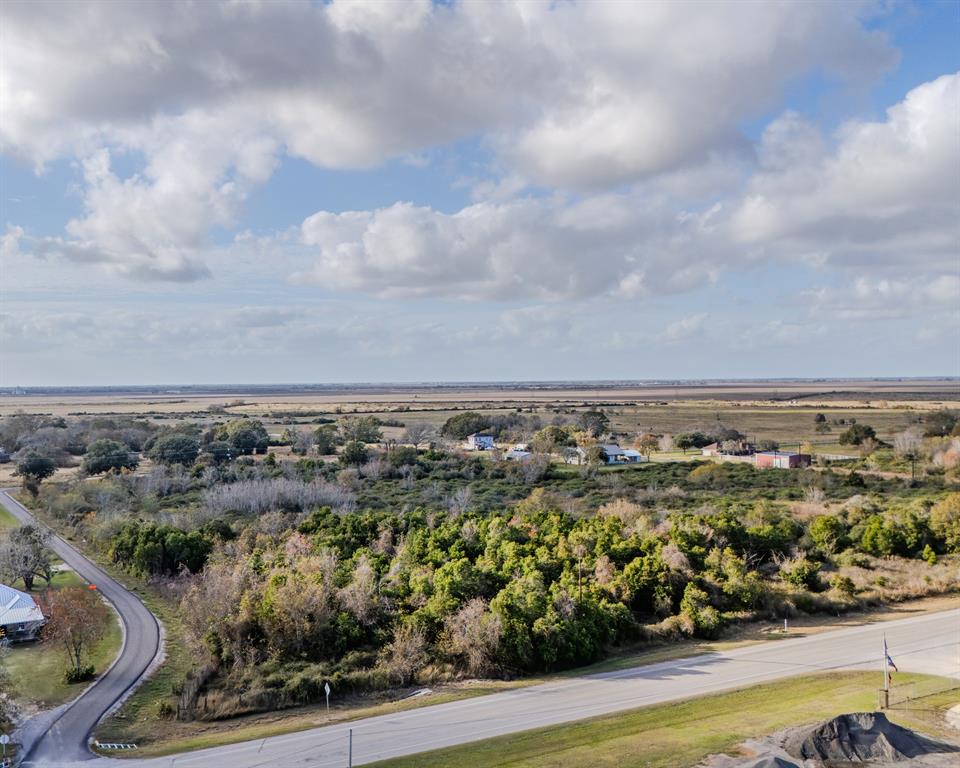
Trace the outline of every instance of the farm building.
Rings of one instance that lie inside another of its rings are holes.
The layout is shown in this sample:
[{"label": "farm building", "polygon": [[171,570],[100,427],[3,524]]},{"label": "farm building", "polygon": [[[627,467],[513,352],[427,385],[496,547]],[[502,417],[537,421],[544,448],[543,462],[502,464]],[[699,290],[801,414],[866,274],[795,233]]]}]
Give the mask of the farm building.
[{"label": "farm building", "polygon": [[504,455],[505,460],[519,461],[525,461],[531,459],[532,453],[528,451],[515,448],[508,450]]},{"label": "farm building", "polygon": [[466,438],[464,447],[468,450],[475,451],[491,450],[495,447],[493,435],[475,433],[470,435]]},{"label": "farm building", "polygon": [[757,467],[772,468],[789,468],[809,467],[811,463],[811,455],[790,451],[762,451],[755,454],[755,462]]},{"label": "farm building", "polygon": [[16,642],[35,639],[37,633],[46,621],[43,614],[34,599],[30,595],[5,585],[0,584],[0,630],[6,640]]}]

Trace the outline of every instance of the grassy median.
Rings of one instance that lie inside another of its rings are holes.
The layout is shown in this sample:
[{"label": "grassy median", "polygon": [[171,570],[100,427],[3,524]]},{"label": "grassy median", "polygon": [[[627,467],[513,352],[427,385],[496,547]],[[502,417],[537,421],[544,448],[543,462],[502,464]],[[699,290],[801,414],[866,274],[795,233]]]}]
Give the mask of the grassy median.
[{"label": "grassy median", "polygon": [[[735,751],[738,744],[745,739],[765,735],[791,725],[813,722],[846,712],[876,709],[876,673],[832,673],[786,680],[740,690],[544,728],[373,764],[378,768],[490,768],[508,766],[519,768],[673,768],[696,765],[709,754]],[[936,733],[935,714],[960,700],[958,689],[926,696],[919,707],[888,712],[890,718],[905,725]],[[901,675],[898,685],[913,683],[927,690],[943,691],[951,682],[926,675]]]}]

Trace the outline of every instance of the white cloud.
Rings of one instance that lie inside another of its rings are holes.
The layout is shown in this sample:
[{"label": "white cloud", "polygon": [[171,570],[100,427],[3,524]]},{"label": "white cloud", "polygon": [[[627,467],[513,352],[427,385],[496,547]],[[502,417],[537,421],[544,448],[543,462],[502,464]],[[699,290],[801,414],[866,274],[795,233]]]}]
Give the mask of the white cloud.
[{"label": "white cloud", "polygon": [[748,192],[732,218],[732,237],[746,247],[761,247],[768,253],[787,252],[812,257],[813,262],[877,266],[923,263],[923,267],[955,268],[960,242],[960,108],[960,74],[946,75],[913,89],[903,101],[888,109],[886,122],[850,121],[837,132],[835,148],[829,149],[814,129],[790,114],[768,126],[761,149],[762,169],[750,181]]},{"label": "white cloud", "polygon": [[682,318],[668,325],[663,334],[663,339],[669,343],[675,343],[687,340],[701,333],[704,327],[707,316],[704,312]]},{"label": "white cloud", "polygon": [[[404,203],[373,211],[341,213],[320,212],[303,221],[303,243],[316,248],[317,264],[294,278],[338,290],[358,291],[386,297],[444,296],[457,298],[506,300],[517,298],[556,300],[611,294],[630,298],[689,290],[715,278],[717,266],[701,257],[708,248],[716,254],[724,246],[708,243],[702,216],[679,217],[664,206],[663,201],[623,195],[570,204],[558,198],[516,200],[502,203],[477,203],[450,215]],[[725,254],[720,263],[729,264],[733,256]]]},{"label": "white cloud", "polygon": [[[882,35],[862,27],[860,3],[705,4],[694,14],[676,2],[502,3],[462,2],[449,7],[423,0],[402,3],[210,2],[175,6],[146,0],[136,3],[81,3],[7,2],[1,6],[0,151],[39,164],[63,156],[80,158],[86,167],[85,214],[69,223],[65,235],[42,242],[38,249],[138,277],[185,280],[206,274],[200,253],[212,228],[234,226],[249,189],[269,178],[278,159],[289,154],[330,169],[372,167],[391,157],[409,157],[434,146],[479,135],[495,149],[504,178],[478,190],[480,196],[516,194],[527,182],[582,189],[632,182],[662,173],[695,174],[690,168],[744,145],[739,124],[775,104],[784,85],[797,75],[820,69],[850,77],[877,74],[896,60]],[[104,161],[108,153],[130,152],[145,159],[142,171],[123,179]],[[544,294],[578,292],[589,279],[575,271],[573,286],[547,286]]]}]

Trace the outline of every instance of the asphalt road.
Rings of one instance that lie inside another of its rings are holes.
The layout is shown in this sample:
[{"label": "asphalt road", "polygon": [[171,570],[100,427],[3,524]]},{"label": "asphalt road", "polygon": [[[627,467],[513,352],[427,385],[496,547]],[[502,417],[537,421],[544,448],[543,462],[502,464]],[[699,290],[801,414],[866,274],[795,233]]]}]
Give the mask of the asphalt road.
[{"label": "asphalt road", "polygon": [[[837,669],[875,669],[878,686],[882,684],[881,651],[884,633],[899,670],[960,677],[960,609],[841,630],[615,672],[572,679],[286,735],[161,758],[125,761],[124,766],[143,768],[280,768],[345,768],[351,729],[353,764],[357,765],[519,731],[800,675]],[[118,768],[115,760],[97,760],[96,768]]]},{"label": "asphalt road", "polygon": [[[61,538],[53,536],[49,547],[88,583],[96,585],[99,592],[113,605],[120,617],[124,633],[123,647],[113,666],[79,697],[70,704],[39,722],[43,730],[26,756],[24,766],[51,766],[86,760],[96,760],[87,745],[88,736],[104,714],[135,687],[160,651],[160,628],[156,619],[140,600]],[[0,493],[0,504],[23,523],[36,523],[32,515],[3,489]]]}]

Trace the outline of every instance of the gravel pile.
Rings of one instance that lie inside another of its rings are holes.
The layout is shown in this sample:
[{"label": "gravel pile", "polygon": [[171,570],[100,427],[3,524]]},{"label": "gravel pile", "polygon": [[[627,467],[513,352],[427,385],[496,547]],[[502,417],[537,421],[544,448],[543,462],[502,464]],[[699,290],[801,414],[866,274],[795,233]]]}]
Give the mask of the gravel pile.
[{"label": "gravel pile", "polygon": [[819,760],[826,763],[895,762],[926,755],[957,751],[952,746],[932,741],[898,725],[891,723],[882,712],[845,714],[827,721],[804,733],[800,732],[790,737],[784,745],[785,751],[795,758]]},{"label": "gravel pile", "polygon": [[704,768],[837,768],[864,765],[882,766],[886,768],[960,768],[960,746],[935,741],[892,723],[881,712],[845,714],[814,726],[793,727],[760,739],[746,741],[741,747],[750,757],[713,756],[704,763]]}]

